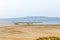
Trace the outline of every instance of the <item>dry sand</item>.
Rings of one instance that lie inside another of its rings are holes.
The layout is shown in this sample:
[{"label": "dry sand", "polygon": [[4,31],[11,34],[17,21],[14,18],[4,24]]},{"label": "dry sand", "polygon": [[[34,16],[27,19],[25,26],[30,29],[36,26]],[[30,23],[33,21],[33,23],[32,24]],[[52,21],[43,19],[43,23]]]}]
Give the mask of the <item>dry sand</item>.
[{"label": "dry sand", "polygon": [[0,30],[0,40],[35,40],[36,38],[43,37],[47,37],[51,36],[60,37],[60,25],[11,25],[9,26],[4,26],[2,27],[1,25]]}]

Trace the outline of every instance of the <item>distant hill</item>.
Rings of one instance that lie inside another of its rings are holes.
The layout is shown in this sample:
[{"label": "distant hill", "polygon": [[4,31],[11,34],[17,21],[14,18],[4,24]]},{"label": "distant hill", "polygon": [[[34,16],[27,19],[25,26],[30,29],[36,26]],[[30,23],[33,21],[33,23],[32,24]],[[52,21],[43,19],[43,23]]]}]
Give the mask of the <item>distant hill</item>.
[{"label": "distant hill", "polygon": [[0,19],[0,22],[5,22],[3,21],[10,22],[37,22],[50,23],[60,23],[60,17],[50,17],[38,16],[33,16],[29,17],[25,17],[15,18],[10,18],[4,19]]}]

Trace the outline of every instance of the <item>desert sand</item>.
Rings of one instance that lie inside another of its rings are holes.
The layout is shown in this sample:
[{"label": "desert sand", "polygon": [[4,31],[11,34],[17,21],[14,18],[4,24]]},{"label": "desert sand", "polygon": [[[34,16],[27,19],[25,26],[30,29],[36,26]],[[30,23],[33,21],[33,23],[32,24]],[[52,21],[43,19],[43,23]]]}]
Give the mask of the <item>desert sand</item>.
[{"label": "desert sand", "polygon": [[49,36],[59,37],[60,39],[60,23],[59,25],[53,24],[55,25],[47,25],[49,24],[44,25],[40,24],[42,25],[15,25],[3,26],[0,27],[0,40],[35,40],[40,37],[51,37]]}]

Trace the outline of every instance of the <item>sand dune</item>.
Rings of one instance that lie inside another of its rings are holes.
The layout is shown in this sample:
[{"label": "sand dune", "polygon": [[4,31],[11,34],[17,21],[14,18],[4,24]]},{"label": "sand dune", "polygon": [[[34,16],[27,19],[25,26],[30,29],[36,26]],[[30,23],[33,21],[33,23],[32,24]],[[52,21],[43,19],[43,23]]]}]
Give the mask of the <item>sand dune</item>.
[{"label": "sand dune", "polygon": [[51,36],[60,37],[60,31],[59,33],[60,29],[60,25],[14,25],[12,26],[11,24],[10,26],[2,27],[0,27],[0,40],[36,40],[36,38],[43,37],[47,37]]}]

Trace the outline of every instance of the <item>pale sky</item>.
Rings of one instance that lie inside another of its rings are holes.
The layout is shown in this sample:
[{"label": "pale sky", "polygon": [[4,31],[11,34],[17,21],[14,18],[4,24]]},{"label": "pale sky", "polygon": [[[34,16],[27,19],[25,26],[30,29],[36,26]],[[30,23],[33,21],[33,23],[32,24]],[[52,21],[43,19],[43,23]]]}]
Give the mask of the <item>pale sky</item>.
[{"label": "pale sky", "polygon": [[20,17],[33,16],[43,16],[56,17],[60,17],[60,0],[0,0],[0,18],[14,18],[12,17],[16,18],[14,17]]}]

